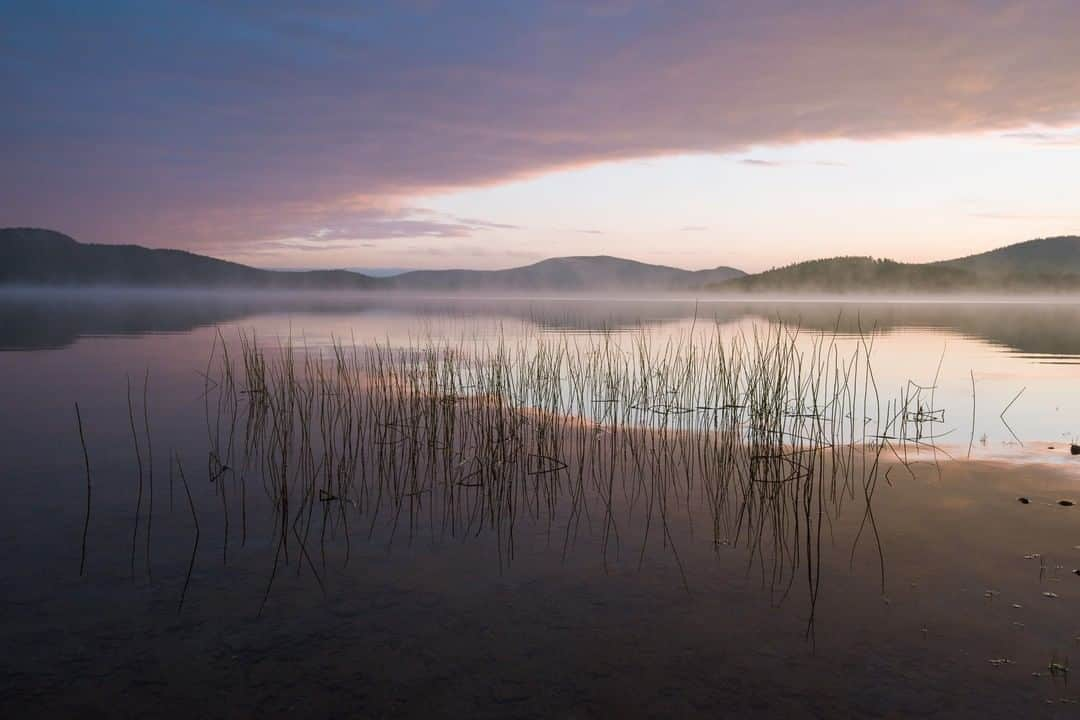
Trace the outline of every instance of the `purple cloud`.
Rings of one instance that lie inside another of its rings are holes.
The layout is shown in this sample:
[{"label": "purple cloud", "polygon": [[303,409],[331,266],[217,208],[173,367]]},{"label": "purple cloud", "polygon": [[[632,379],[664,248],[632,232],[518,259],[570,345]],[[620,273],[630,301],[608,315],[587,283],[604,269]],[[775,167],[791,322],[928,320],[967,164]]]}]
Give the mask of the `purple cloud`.
[{"label": "purple cloud", "polygon": [[745,152],[750,147],[834,138],[864,139],[1063,125],[1080,118],[1080,43],[1076,42],[1080,5],[1069,0],[878,3],[837,0],[808,6],[792,1],[690,4],[645,2],[541,3],[319,3],[312,9],[287,2],[141,5],[138,13],[111,1],[73,6],[59,14],[28,0],[6,8],[0,69],[7,111],[0,115],[0,224],[55,226],[84,239],[217,249],[280,237],[306,237],[322,227],[352,228],[353,237],[453,236],[482,229],[513,230],[469,220],[357,217],[408,206],[410,196],[498,182],[595,162],[672,154]]}]

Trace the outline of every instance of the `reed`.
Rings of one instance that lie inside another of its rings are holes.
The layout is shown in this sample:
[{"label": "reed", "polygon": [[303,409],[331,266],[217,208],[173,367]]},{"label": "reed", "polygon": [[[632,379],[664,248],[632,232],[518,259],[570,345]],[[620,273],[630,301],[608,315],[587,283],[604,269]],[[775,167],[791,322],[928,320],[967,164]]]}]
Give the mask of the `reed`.
[{"label": "reed", "polygon": [[176,468],[185,491],[194,527],[194,533],[193,544],[189,563],[177,608],[177,614],[181,613],[193,572],[201,534],[196,509],[178,452],[175,456]]},{"label": "reed", "polygon": [[135,415],[132,397],[130,376],[127,376],[127,402],[130,426],[136,459],[138,473],[137,490],[137,498],[132,539],[130,564],[131,568],[131,576],[134,580],[135,572],[136,548],[137,544],[139,524],[141,513],[143,493],[144,475],[142,458],[135,421]]},{"label": "reed", "polygon": [[85,575],[86,557],[86,552],[91,509],[91,500],[92,488],[89,459],[83,427],[80,409],[76,401],[75,408],[79,437],[83,454],[86,477],[86,507],[81,545],[80,562],[80,577]]},{"label": "reed", "polygon": [[151,550],[153,515],[153,500],[154,496],[153,483],[153,455],[149,416],[148,394],[149,384],[149,367],[144,377],[143,394],[143,410],[144,432],[146,441],[147,455],[148,485],[147,492],[148,506],[145,546],[145,555],[146,569],[148,578],[152,578],[151,565]]}]

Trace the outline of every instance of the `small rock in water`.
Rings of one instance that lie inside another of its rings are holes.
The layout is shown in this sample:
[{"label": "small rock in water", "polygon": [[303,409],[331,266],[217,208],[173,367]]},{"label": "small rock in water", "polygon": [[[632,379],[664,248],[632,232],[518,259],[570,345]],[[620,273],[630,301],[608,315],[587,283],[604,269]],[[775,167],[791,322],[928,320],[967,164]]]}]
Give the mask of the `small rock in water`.
[{"label": "small rock in water", "polygon": [[1030,499],[1026,497],[1020,497],[1019,496],[1018,501],[1023,504],[1028,504],[1030,503]]},{"label": "small rock in water", "polygon": [[1080,569],[1075,569],[1071,572],[1073,572],[1073,574],[1080,576]]},{"label": "small rock in water", "polygon": [[1042,595],[1047,598],[1054,599],[1058,598],[1059,597],[1057,593],[1051,592],[1043,592]]},{"label": "small rock in water", "polygon": [[1023,606],[1021,604],[1017,603],[1013,603],[1012,606],[1012,608],[1017,609],[1022,609]]},{"label": "small rock in water", "polygon": [[1070,449],[1071,454],[1074,455],[1080,455],[1080,445],[1075,444],[1071,444]]},{"label": "small rock in water", "polygon": [[1075,505],[1074,501],[1067,499],[1062,499],[1058,501],[1058,505],[1065,507],[1070,507]]}]

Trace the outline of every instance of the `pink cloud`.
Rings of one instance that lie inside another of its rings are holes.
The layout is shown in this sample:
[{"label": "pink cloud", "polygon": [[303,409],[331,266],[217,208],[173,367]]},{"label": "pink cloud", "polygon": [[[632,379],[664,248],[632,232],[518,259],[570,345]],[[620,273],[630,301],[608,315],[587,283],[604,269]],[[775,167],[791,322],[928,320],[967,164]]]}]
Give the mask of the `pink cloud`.
[{"label": "pink cloud", "polygon": [[[310,234],[319,228],[357,226],[351,237],[369,239],[383,231],[422,236],[505,229],[500,222],[395,217],[413,195],[495,183],[608,160],[686,153],[731,153],[752,147],[834,138],[868,139],[1014,129],[1036,124],[1054,128],[1080,119],[1080,5],[1070,1],[851,2],[783,2],[690,4],[642,2],[505,6],[482,17],[455,14],[449,4],[360,11],[332,2],[318,14],[271,2],[257,11],[225,5],[211,18],[180,19],[169,36],[138,35],[140,19],[103,21],[97,32],[81,32],[90,19],[30,22],[12,34],[27,38],[9,51],[10,114],[3,122],[0,224],[45,224],[90,240],[208,248]],[[84,49],[71,58],[62,42]]]}]

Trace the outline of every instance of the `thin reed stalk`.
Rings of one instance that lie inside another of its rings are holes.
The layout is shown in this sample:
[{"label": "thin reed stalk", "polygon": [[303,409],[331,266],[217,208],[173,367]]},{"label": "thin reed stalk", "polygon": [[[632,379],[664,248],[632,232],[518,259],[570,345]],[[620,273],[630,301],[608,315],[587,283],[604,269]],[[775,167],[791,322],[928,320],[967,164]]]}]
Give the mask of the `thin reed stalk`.
[{"label": "thin reed stalk", "polygon": [[79,436],[82,449],[86,474],[86,509],[81,543],[80,564],[80,577],[85,576],[88,532],[90,519],[92,486],[91,480],[90,465],[79,405],[76,401],[75,406]]}]

